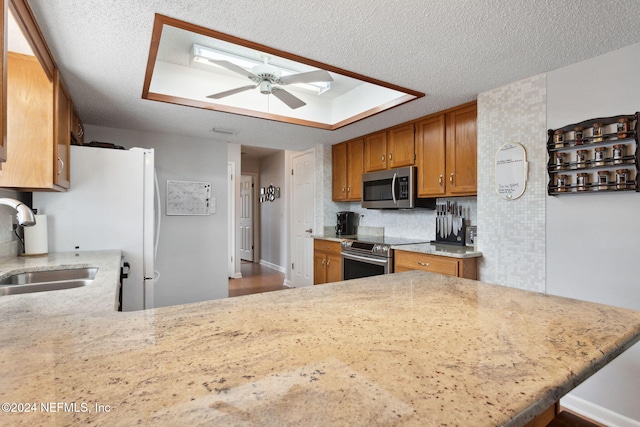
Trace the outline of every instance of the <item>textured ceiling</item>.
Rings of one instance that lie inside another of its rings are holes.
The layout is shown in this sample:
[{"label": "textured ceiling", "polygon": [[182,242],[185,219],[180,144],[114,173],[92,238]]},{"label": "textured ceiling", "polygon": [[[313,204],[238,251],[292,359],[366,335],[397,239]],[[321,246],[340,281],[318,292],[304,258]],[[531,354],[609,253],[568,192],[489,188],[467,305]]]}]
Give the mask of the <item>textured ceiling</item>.
[{"label": "textured ceiling", "polygon": [[[61,71],[69,91],[84,122],[93,125],[176,134],[267,147],[301,150],[319,143],[332,144],[476,99],[478,93],[608,52],[640,41],[638,0],[404,0],[396,1],[364,0],[311,2],[239,0],[198,1],[100,0],[28,0]],[[143,100],[141,96],[155,12],[425,93],[425,97],[337,130],[329,131],[241,116]],[[237,129],[239,133],[223,139],[209,131],[214,127]]]}]

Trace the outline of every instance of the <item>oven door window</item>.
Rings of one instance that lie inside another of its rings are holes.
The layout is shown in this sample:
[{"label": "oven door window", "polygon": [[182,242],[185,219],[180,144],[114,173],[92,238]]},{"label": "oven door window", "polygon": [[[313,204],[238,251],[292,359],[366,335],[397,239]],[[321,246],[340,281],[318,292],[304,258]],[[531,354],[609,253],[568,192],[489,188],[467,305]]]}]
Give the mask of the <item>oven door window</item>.
[{"label": "oven door window", "polygon": [[381,275],[389,272],[388,265],[376,263],[370,263],[343,257],[343,280],[353,279]]}]

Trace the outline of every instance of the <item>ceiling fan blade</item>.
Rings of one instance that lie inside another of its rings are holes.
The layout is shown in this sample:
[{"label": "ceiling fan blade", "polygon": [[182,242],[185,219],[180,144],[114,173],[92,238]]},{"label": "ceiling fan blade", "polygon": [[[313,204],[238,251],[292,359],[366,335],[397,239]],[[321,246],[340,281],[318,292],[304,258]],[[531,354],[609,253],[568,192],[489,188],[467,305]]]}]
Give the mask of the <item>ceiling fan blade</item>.
[{"label": "ceiling fan blade", "polygon": [[324,82],[329,82],[334,80],[327,71],[323,70],[314,71],[296,74],[284,76],[280,77],[280,84],[285,85],[299,83]]},{"label": "ceiling fan blade", "polygon": [[207,96],[207,98],[218,99],[219,99],[242,92],[252,89],[256,88],[258,86],[256,85],[247,85],[249,86],[245,86],[221,92]]},{"label": "ceiling fan blade", "polygon": [[209,62],[227,69],[233,72],[240,74],[253,80],[261,80],[259,77],[247,70],[226,60],[219,60],[207,59]]},{"label": "ceiling fan blade", "polygon": [[283,102],[292,109],[296,109],[306,105],[306,103],[301,100],[287,91],[281,88],[277,87],[272,87],[272,94]]}]

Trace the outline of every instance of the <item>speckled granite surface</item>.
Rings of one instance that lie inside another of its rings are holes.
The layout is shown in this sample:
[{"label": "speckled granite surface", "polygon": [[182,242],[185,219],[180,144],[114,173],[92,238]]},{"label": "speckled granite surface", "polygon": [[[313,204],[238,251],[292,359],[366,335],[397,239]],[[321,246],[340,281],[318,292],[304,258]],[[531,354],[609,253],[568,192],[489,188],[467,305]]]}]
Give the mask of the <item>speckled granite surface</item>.
[{"label": "speckled granite surface", "polygon": [[468,258],[481,257],[483,254],[472,247],[441,244],[424,243],[424,244],[403,245],[397,246],[392,246],[392,249],[397,249],[407,251],[414,252],[458,258]]},{"label": "speckled granite surface", "polygon": [[[421,243],[420,244],[400,245],[392,246],[392,249],[398,249],[402,250],[456,258],[466,258],[481,257],[483,254],[472,247],[441,244]],[[346,239],[356,239],[357,235],[336,237],[335,234],[328,233],[328,234],[311,235],[312,238],[340,242]]]},{"label": "speckled granite surface", "polygon": [[[68,404],[67,411],[19,413],[0,413],[0,425],[252,425],[269,426],[362,425],[469,426],[522,425],[640,338],[640,313],[440,275],[414,271],[405,273],[138,312],[121,313],[75,307],[75,315],[67,309],[75,303],[70,297],[60,315],[49,313],[26,321],[3,315],[0,333],[0,402],[60,402]],[[19,302],[7,303],[0,308],[19,312]]]}]

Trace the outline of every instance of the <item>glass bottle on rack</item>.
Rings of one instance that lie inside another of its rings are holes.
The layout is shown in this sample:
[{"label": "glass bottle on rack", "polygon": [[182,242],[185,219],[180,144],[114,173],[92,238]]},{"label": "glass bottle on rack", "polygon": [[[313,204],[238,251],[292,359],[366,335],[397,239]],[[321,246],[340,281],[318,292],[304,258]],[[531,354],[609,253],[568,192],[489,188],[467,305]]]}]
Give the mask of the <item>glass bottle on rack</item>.
[{"label": "glass bottle on rack", "polygon": [[594,123],[592,127],[592,135],[593,139],[592,142],[602,142],[604,138],[604,125],[601,123]]}]

